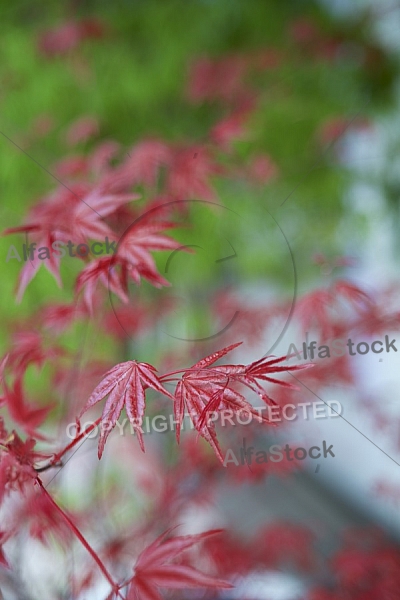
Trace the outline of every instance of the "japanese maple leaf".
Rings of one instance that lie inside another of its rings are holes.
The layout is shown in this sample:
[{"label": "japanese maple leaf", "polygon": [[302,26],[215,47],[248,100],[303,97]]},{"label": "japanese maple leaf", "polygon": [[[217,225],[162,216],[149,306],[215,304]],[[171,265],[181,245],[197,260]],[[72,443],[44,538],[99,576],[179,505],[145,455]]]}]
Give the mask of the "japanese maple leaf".
[{"label": "japanese maple leaf", "polygon": [[254,156],[251,161],[246,170],[246,174],[251,182],[256,182],[261,184],[265,184],[277,177],[279,172],[278,168],[269,155],[265,154],[259,154]]},{"label": "japanese maple leaf", "polygon": [[128,291],[128,276],[136,284],[140,284],[141,277],[145,278],[155,287],[167,286],[171,285],[157,271],[152,257],[148,253],[147,263],[143,262],[137,262],[133,264],[128,259],[134,260],[132,254],[136,253],[134,249],[131,255],[129,251],[124,254],[129,258],[125,258],[118,253],[110,257],[104,257],[91,261],[81,272],[77,278],[75,285],[75,293],[78,294],[83,290],[83,301],[91,315],[97,299],[96,291],[98,283],[102,284],[104,288],[115,294],[126,304],[129,302]]},{"label": "japanese maple leaf", "polygon": [[332,318],[330,309],[334,302],[334,297],[330,290],[321,289],[309,293],[304,296],[298,302],[295,309],[295,316],[299,318],[304,332],[310,331],[314,325],[324,340],[330,337],[332,330]]},{"label": "japanese maple leaf", "polygon": [[61,333],[74,322],[87,316],[87,311],[83,304],[57,304],[53,303],[43,307],[40,311],[39,318],[44,328],[53,330],[56,333]]},{"label": "japanese maple leaf", "polygon": [[73,21],[69,21],[55,28],[42,33],[38,41],[39,50],[45,55],[49,57],[57,55],[57,54],[62,55],[67,53],[78,45],[81,40],[81,31],[78,23]]},{"label": "japanese maple leaf", "polygon": [[262,417],[243,395],[233,388],[232,384],[242,384],[258,394],[265,403],[272,405],[277,405],[275,401],[271,398],[257,380],[266,381],[293,389],[297,386],[271,377],[271,373],[279,373],[306,368],[310,365],[282,366],[278,364],[286,359],[286,355],[280,358],[270,357],[265,357],[248,365],[223,365],[212,367],[215,362],[240,345],[241,342],[224,348],[206,357],[187,370],[177,385],[175,393],[174,413],[177,425],[176,432],[178,444],[180,437],[180,431],[186,407],[196,429],[203,438],[209,442],[222,464],[224,460],[217,440],[214,423],[208,423],[208,414],[222,408],[227,408],[239,412],[251,413],[260,421],[269,422],[266,417]]},{"label": "japanese maple leaf", "polygon": [[[109,190],[117,191],[119,189],[111,185],[112,181],[111,175],[114,174],[115,178],[115,169],[111,168],[110,162],[117,157],[120,151],[120,144],[112,140],[107,140],[98,144],[90,156],[88,156],[88,162],[90,170],[95,180],[102,174],[110,175],[103,180],[103,183],[109,182]],[[121,191],[129,189],[132,186],[128,186],[123,188],[119,188]]]},{"label": "japanese maple leaf", "polygon": [[373,304],[372,300],[368,294],[356,285],[348,281],[344,280],[337,280],[334,284],[332,290],[333,294],[342,296],[350,302],[357,309],[361,307],[366,308]]},{"label": "japanese maple leaf", "polygon": [[111,193],[104,184],[92,190],[82,198],[80,202],[76,204],[73,213],[70,218],[70,231],[77,243],[80,238],[84,242],[88,239],[96,239],[103,240],[107,237],[111,240],[116,240],[115,235],[103,219],[107,216],[116,211],[122,206],[134,200],[138,200],[140,195],[134,194]]},{"label": "japanese maple leaf", "polygon": [[158,272],[153,258],[150,253],[150,250],[175,250],[181,248],[190,252],[190,248],[182,248],[181,244],[175,240],[159,232],[172,228],[177,226],[173,223],[169,222],[158,222],[150,221],[151,215],[148,214],[138,218],[122,237],[119,243],[117,251],[117,255],[128,262],[132,267],[130,273],[135,282],[140,284],[140,275],[149,280],[156,287],[171,285]]},{"label": "japanese maple leaf", "polygon": [[400,311],[389,313],[386,312],[385,308],[381,305],[376,304],[372,304],[358,315],[354,328],[361,333],[368,333],[368,335],[381,334],[387,331],[398,330],[400,323]]},{"label": "japanese maple leaf", "polygon": [[89,166],[87,157],[79,155],[73,155],[56,162],[52,167],[52,170],[56,176],[57,176],[61,179],[74,178],[82,177],[88,174],[88,170]]},{"label": "japanese maple leaf", "polygon": [[[32,259],[27,252],[27,260],[24,265],[19,274],[16,298],[18,303],[20,303],[22,299],[27,286],[37,273],[41,265],[53,276],[56,281],[59,288],[62,287],[60,272],[60,257],[56,254],[49,251],[49,257],[44,260],[39,259],[39,252]],[[43,247],[52,248],[52,244],[56,239],[51,232],[46,232],[42,237],[38,238],[37,247],[39,248]]]},{"label": "japanese maple leaf", "polygon": [[182,589],[200,588],[223,589],[233,588],[232,584],[201,573],[191,566],[184,564],[174,564],[170,562],[183,552],[202,540],[221,532],[221,530],[214,530],[195,535],[180,536],[164,541],[165,536],[172,530],[168,530],[158,538],[140,554],[134,568],[134,575],[131,581],[128,593],[127,600],[163,600],[157,588]]},{"label": "japanese maple leaf", "polygon": [[0,454],[0,502],[2,502],[3,498],[10,490],[14,490],[22,492],[26,484],[33,481],[37,476],[34,466],[35,460],[42,459],[46,456],[33,450],[37,440],[30,438],[23,442],[14,430],[5,440],[1,439]]},{"label": "japanese maple leaf", "polygon": [[[90,160],[90,164],[95,176],[99,171],[103,176],[103,184],[106,184],[110,190],[124,192],[131,190],[132,186],[143,185],[151,188],[155,192],[161,167],[169,165],[171,152],[166,144],[161,141],[148,139],[139,143],[128,151],[122,164],[116,167],[107,167],[104,160],[107,148],[105,143],[104,151],[100,148],[94,154]],[[109,147],[114,142],[108,142]],[[125,228],[127,223],[132,221],[125,221]],[[115,154],[112,147],[109,148]]]},{"label": "japanese maple leaf", "polygon": [[113,335],[119,339],[123,339],[127,337],[136,335],[151,326],[154,326],[154,321],[149,314],[148,307],[135,303],[135,305],[130,304],[115,308],[106,313],[102,322],[102,325],[109,335]]},{"label": "japanese maple leaf", "polygon": [[56,27],[43,32],[38,39],[38,46],[41,53],[50,58],[59,55],[64,55],[75,49],[85,38],[98,38],[104,36],[104,26],[98,19],[87,19],[79,22],[74,20],[67,21]]},{"label": "japanese maple leaf", "polygon": [[97,297],[96,292],[99,281],[105,289],[107,289],[117,295],[124,303],[128,302],[127,278],[129,265],[127,261],[115,255],[100,258],[92,261],[84,268],[76,279],[75,288],[75,294],[78,295],[83,289],[83,302],[91,314],[93,314],[93,308],[96,302]]},{"label": "japanese maple leaf", "polygon": [[166,183],[166,191],[176,200],[185,200],[195,198],[206,200],[214,200],[216,196],[214,191],[211,185],[210,178],[213,174],[219,173],[221,169],[212,158],[210,152],[204,147],[199,146],[189,147],[190,148],[177,149],[169,171]]},{"label": "japanese maple leaf", "polygon": [[276,403],[267,393],[257,380],[259,380],[280,385],[290,389],[297,389],[296,385],[271,377],[271,373],[281,373],[300,370],[315,366],[311,363],[299,365],[283,366],[278,364],[286,360],[287,356],[278,357],[268,356],[260,359],[248,365],[225,365],[218,367],[222,372],[226,372],[229,376],[236,381],[241,383],[258,394],[265,403],[271,405],[276,405]]},{"label": "japanese maple leaf", "polygon": [[261,530],[257,537],[254,541],[254,545],[258,553],[259,560],[277,569],[286,560],[290,559],[301,569],[306,571],[311,569],[313,562],[313,552],[312,548],[315,538],[311,530],[301,525],[290,524],[283,521],[278,521]]},{"label": "japanese maple leaf", "polygon": [[105,223],[104,218],[111,214],[127,203],[140,198],[138,194],[117,193],[110,191],[110,185],[102,184],[95,187],[80,183],[74,183],[70,187],[60,186],[52,194],[36,205],[31,209],[27,225],[6,229],[4,234],[23,232],[39,232],[43,235],[53,235],[55,240],[64,241],[73,240],[75,244],[84,243],[89,239],[98,239],[103,241],[107,236],[110,240],[115,240],[115,236],[109,226]]},{"label": "japanese maple leaf", "polygon": [[235,101],[242,95],[245,90],[245,86],[242,81],[245,70],[245,63],[242,56],[232,55],[217,60],[202,58],[196,61],[191,68],[190,79],[188,93],[190,99],[195,102],[202,102],[206,100],[219,100],[228,103]]},{"label": "japanese maple leaf", "polygon": [[128,158],[126,159],[123,167],[130,175],[135,184],[142,184],[152,188],[156,184],[159,171],[161,166],[170,164],[172,153],[168,146],[162,141],[155,139],[148,139],[142,141],[134,146],[127,154]]},{"label": "japanese maple leaf", "polygon": [[248,120],[248,111],[238,110],[232,114],[217,123],[210,132],[211,139],[216,145],[221,147],[225,151],[230,151],[233,147],[233,142],[245,139],[248,135],[246,128],[246,123]]},{"label": "japanese maple leaf", "polygon": [[[244,541],[243,538],[231,532],[225,531],[215,539],[211,538],[205,540],[204,547],[206,552],[210,557],[218,572],[222,574],[226,577],[234,576],[236,580],[241,576],[251,572],[257,559],[257,548],[253,542],[253,538]],[[237,472],[242,469],[236,469]],[[250,470],[246,469],[247,473]]]},{"label": "japanese maple leaf", "polygon": [[178,383],[175,392],[174,412],[176,424],[176,435],[178,443],[180,439],[180,431],[186,408],[197,430],[204,439],[209,442],[219,459],[223,464],[223,458],[216,435],[214,423],[207,423],[203,412],[215,410],[220,406],[227,388],[227,378],[225,373],[221,373],[216,369],[206,369],[240,344],[241,342],[227,347],[205,358],[198,362],[185,372],[182,378]]},{"label": "japanese maple leaf", "polygon": [[218,390],[212,395],[201,388],[201,382],[197,379],[184,378],[178,383],[175,394],[175,412],[179,413],[177,422],[176,435],[179,444],[180,430],[182,423],[184,410],[187,406],[192,421],[200,435],[210,444],[222,464],[223,458],[216,434],[214,423],[210,423],[204,418],[203,413],[205,409],[211,405],[214,406],[214,401],[219,406],[222,398],[221,394],[221,390]]},{"label": "japanese maple leaf", "polygon": [[141,425],[145,410],[145,390],[150,387],[174,400],[173,396],[165,389],[156,374],[156,369],[148,363],[139,363],[135,360],[120,363],[107,372],[104,378],[94,390],[80,414],[79,419],[89,409],[107,396],[109,396],[105,404],[101,418],[100,435],[98,450],[99,459],[101,458],[108,435],[115,426],[124,406],[130,422],[137,433],[140,446],[144,453],[144,448]]},{"label": "japanese maple leaf", "polygon": [[[16,526],[20,523],[29,524],[29,530],[30,536],[38,540],[45,545],[49,545],[54,536],[65,548],[70,540],[71,533],[63,518],[46,496],[39,490],[33,488],[26,495],[22,503],[20,503],[14,513],[13,518]],[[73,513],[74,522],[79,522],[79,516]]]},{"label": "japanese maple leaf", "polygon": [[66,140],[69,146],[74,146],[80,143],[85,142],[92,137],[98,135],[99,129],[99,124],[97,119],[92,116],[88,115],[79,118],[71,124],[67,132],[66,136]]},{"label": "japanese maple leaf", "polygon": [[68,234],[68,224],[71,217],[71,213],[76,205],[88,190],[88,186],[83,184],[75,184],[67,188],[61,186],[32,207],[29,213],[25,224],[20,226],[6,229],[2,235],[25,232],[26,233],[34,233],[43,235],[47,235],[52,232],[55,234],[55,239],[63,240],[62,234]]},{"label": "japanese maple leaf", "polygon": [[42,407],[28,405],[25,399],[22,387],[22,382],[20,378],[15,380],[11,390],[7,385],[5,381],[3,382],[4,392],[5,390],[4,398],[10,415],[15,422],[28,433],[31,435],[35,435],[36,438],[45,439],[36,432],[37,427],[44,421],[48,414],[54,407],[54,405],[49,405]]},{"label": "japanese maple leaf", "polygon": [[67,352],[60,347],[55,345],[47,347],[43,336],[38,331],[32,330],[23,330],[15,333],[12,338],[12,348],[9,353],[7,366],[18,376],[22,375],[29,365],[33,364],[40,368],[46,360],[53,360],[65,355]]},{"label": "japanese maple leaf", "polygon": [[[27,225],[6,229],[4,234],[8,234],[21,232],[32,233],[37,241],[37,247],[52,248],[53,241],[67,242],[72,239],[75,244],[85,243],[90,239],[117,241],[116,235],[103,219],[116,211],[122,206],[141,197],[135,194],[112,193],[106,185],[100,185],[92,189],[88,185],[77,184],[69,188],[61,187],[48,198],[38,204],[31,210]],[[46,260],[39,259],[39,253],[27,261],[20,273],[16,300],[20,302],[27,286],[36,274],[42,263],[55,278],[61,288],[60,269],[60,256],[51,250]]]},{"label": "japanese maple leaf", "polygon": [[70,421],[74,421],[77,413],[84,404],[106,371],[110,369],[113,363],[109,361],[93,360],[85,363],[84,369],[78,368],[76,364],[62,365],[55,369],[51,384],[60,396],[66,398],[68,406],[66,416]]}]

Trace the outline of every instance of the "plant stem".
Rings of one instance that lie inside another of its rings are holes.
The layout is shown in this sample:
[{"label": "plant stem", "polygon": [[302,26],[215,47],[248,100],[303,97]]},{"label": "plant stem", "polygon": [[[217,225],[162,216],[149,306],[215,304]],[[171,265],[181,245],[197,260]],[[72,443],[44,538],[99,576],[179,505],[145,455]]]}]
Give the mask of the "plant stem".
[{"label": "plant stem", "polygon": [[98,426],[101,421],[102,417],[99,417],[92,425],[83,431],[73,440],[61,451],[52,458],[51,465],[59,462],[62,457],[71,449],[82,439],[91,432],[94,428]]},{"label": "plant stem", "polygon": [[120,593],[118,583],[117,585],[99,557],[66,513],[64,512],[47,491],[39,477],[37,477],[36,481],[47,498],[52,505],[67,523],[70,529],[79,540],[92,557],[105,577],[112,587],[114,593],[117,593],[118,596],[122,598]]}]

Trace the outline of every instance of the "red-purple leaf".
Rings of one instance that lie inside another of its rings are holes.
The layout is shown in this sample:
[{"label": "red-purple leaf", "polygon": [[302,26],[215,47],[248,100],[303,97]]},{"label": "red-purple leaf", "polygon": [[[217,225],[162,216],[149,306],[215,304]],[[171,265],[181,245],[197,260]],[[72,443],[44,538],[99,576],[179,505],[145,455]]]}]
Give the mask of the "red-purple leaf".
[{"label": "red-purple leaf", "polygon": [[222,349],[204,358],[193,365],[192,369],[201,369],[205,368],[209,366],[227,354],[234,349],[242,344],[244,342],[239,342],[234,344],[233,344]]},{"label": "red-purple leaf", "polygon": [[101,432],[98,451],[99,458],[101,458],[108,435],[115,426],[123,407],[125,406],[128,417],[138,435],[139,443],[144,453],[144,447],[141,426],[145,410],[145,388],[151,388],[174,400],[174,398],[162,385],[155,373],[155,368],[151,365],[134,361],[128,361],[119,364],[105,374],[104,378],[92,393],[80,414],[79,418],[88,410],[109,394],[108,399],[103,410],[101,421]]},{"label": "red-purple leaf", "polygon": [[135,573],[132,579],[128,594],[128,600],[154,600],[159,597],[157,587],[161,587],[173,589],[198,588],[225,589],[233,587],[230,583],[213,578],[202,573],[188,565],[171,564],[170,561],[174,559],[182,552],[188,549],[196,543],[220,532],[220,530],[214,530],[195,535],[183,536],[164,541],[171,529],[160,536],[142,552],[137,561],[134,569]]}]

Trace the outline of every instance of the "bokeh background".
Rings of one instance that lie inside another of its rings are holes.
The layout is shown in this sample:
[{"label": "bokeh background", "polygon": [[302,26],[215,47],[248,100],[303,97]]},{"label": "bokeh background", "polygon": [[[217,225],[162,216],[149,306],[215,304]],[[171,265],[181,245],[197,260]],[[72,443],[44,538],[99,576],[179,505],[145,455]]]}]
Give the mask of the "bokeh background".
[{"label": "bokeh background", "polygon": [[[84,169],[84,161],[105,143],[116,144],[116,162],[125,160],[140,141],[156,139],[191,152],[200,165],[192,196],[175,201],[180,224],[173,237],[197,250],[192,254],[181,252],[168,262],[168,253],[156,253],[158,269],[172,284],[171,288],[156,290],[145,282],[132,293],[130,311],[150,310],[155,320],[141,330],[128,311],[113,319],[120,302],[113,300],[107,327],[78,323],[62,337],[63,344],[78,355],[80,363],[113,364],[134,356],[153,364],[180,365],[247,336],[239,362],[253,361],[271,350],[285,356],[291,343],[301,346],[305,335],[293,318],[300,297],[331,284],[339,277],[348,279],[398,313],[399,218],[400,178],[399,92],[400,6],[396,2],[279,0],[150,0],[29,3],[19,1],[1,2],[2,34],[0,41],[0,157],[1,221],[3,229],[21,225],[30,206]],[[256,437],[261,448],[277,441],[308,444],[325,439],[335,446],[335,459],[322,461],[317,473],[312,461],[296,471],[272,473],[229,475],[214,472],[212,498],[200,504],[194,498],[209,481],[202,470],[215,468],[215,459],[205,450],[197,482],[187,473],[187,488],[182,491],[181,521],[188,532],[223,526],[232,532],[231,551],[236,558],[234,537],[248,544],[263,529],[266,560],[244,573],[235,590],[220,597],[256,600],[399,598],[399,591],[390,587],[398,564],[400,480],[399,354],[387,353],[349,359],[350,380],[336,374],[334,366],[327,384],[301,393],[302,401],[339,400],[345,417],[317,421],[300,419]],[[93,502],[104,516],[102,536],[145,518],[149,503],[157,503],[158,485],[138,486],[148,472],[180,468],[173,431],[146,435],[146,460],[130,436],[109,438],[115,456],[98,466],[95,440],[89,440],[74,458],[81,468],[68,464],[52,484],[71,509],[90,513]],[[43,267],[29,285],[20,304],[14,298],[21,262],[7,258],[11,243],[20,249],[25,241],[23,234],[2,236],[1,351],[6,352],[15,330],[25,325],[34,311],[54,302],[71,302],[79,260],[62,261],[62,290]],[[35,542],[11,550],[22,566],[16,581],[5,572],[0,581],[5,600],[16,598],[102,598],[107,593],[102,583],[81,595],[66,592],[69,576],[55,560],[51,574],[46,566],[50,550]],[[45,366],[40,376],[28,372],[29,391],[36,399],[48,400],[55,391]],[[80,406],[90,385],[83,374],[67,391]],[[56,447],[65,437],[65,425],[57,431],[59,413],[53,413],[47,426]],[[354,549],[360,531],[380,545],[375,554]],[[395,337],[399,323],[394,318],[380,334]],[[231,441],[238,449],[248,431],[244,425]],[[218,170],[203,153],[211,146],[217,154]],[[379,337],[372,331],[358,339],[367,341]],[[71,549],[71,562],[79,562],[79,551]],[[348,547],[338,559],[346,534]],[[150,414],[162,411],[155,402]],[[378,578],[373,562],[381,564]],[[209,597],[192,592],[189,598]],[[159,452],[167,464],[160,468]]]}]

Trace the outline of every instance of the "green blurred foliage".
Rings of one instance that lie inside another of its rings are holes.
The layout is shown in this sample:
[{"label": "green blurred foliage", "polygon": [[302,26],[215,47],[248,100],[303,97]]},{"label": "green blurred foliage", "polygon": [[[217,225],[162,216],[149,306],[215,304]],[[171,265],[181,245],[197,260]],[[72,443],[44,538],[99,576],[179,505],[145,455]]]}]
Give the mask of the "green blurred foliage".
[{"label": "green blurred foliage", "polygon": [[[246,165],[256,153],[268,153],[278,166],[281,176],[264,186],[253,186],[238,178],[215,180],[219,201],[225,208],[216,209],[201,203],[190,207],[192,230],[178,229],[174,235],[184,244],[195,244],[206,248],[195,255],[181,255],[170,273],[170,281],[195,302],[194,319],[203,327],[211,294],[222,283],[270,282],[289,295],[293,286],[293,269],[287,245],[272,217],[272,213],[289,239],[305,287],[314,271],[310,263],[312,252],[340,253],[346,249],[346,240],[337,240],[337,225],[347,214],[342,199],[352,176],[336,162],[332,150],[324,153],[318,138],[319,127],[330,118],[373,114],[390,96],[395,66],[368,38],[368,21],[336,22],[314,3],[276,0],[156,1],[91,1],[66,4],[48,1],[34,4],[27,2],[0,2],[3,18],[0,44],[1,130],[9,139],[2,137],[0,154],[1,220],[3,227],[19,226],[29,206],[57,185],[50,174],[53,164],[67,154],[64,138],[68,125],[82,115],[92,114],[100,120],[101,138],[116,140],[127,147],[152,134],[170,141],[202,142],[211,126],[226,113],[218,104],[193,105],[184,97],[191,60],[204,56],[216,57],[270,47],[283,51],[285,58],[280,68],[260,74],[254,84],[259,93],[258,109],[252,117],[251,138],[236,144],[236,165]],[[3,291],[0,308],[7,316],[4,332],[11,321],[52,300],[72,300],[71,284],[79,266],[67,258],[61,267],[65,289],[61,291],[43,267],[28,288],[20,308],[14,304],[13,291],[21,264],[12,259],[3,268]],[[367,68],[345,56],[334,61],[311,60],[299,52],[288,31],[292,20],[311,16],[324,32],[361,46],[369,58]],[[70,55],[46,59],[37,50],[38,34],[73,16],[96,16],[107,25],[104,39],[86,41]],[[52,117],[55,127],[44,137],[36,138],[30,134],[34,120],[41,115]],[[11,242],[20,250],[24,238],[17,234],[0,240],[0,254],[4,262]],[[215,262],[231,253],[230,244],[238,254],[236,264]],[[164,274],[166,253],[156,257],[160,271]],[[362,235],[363,223],[354,217],[354,230]],[[140,294],[162,294],[145,288]],[[90,151],[90,142],[80,150]]]}]

